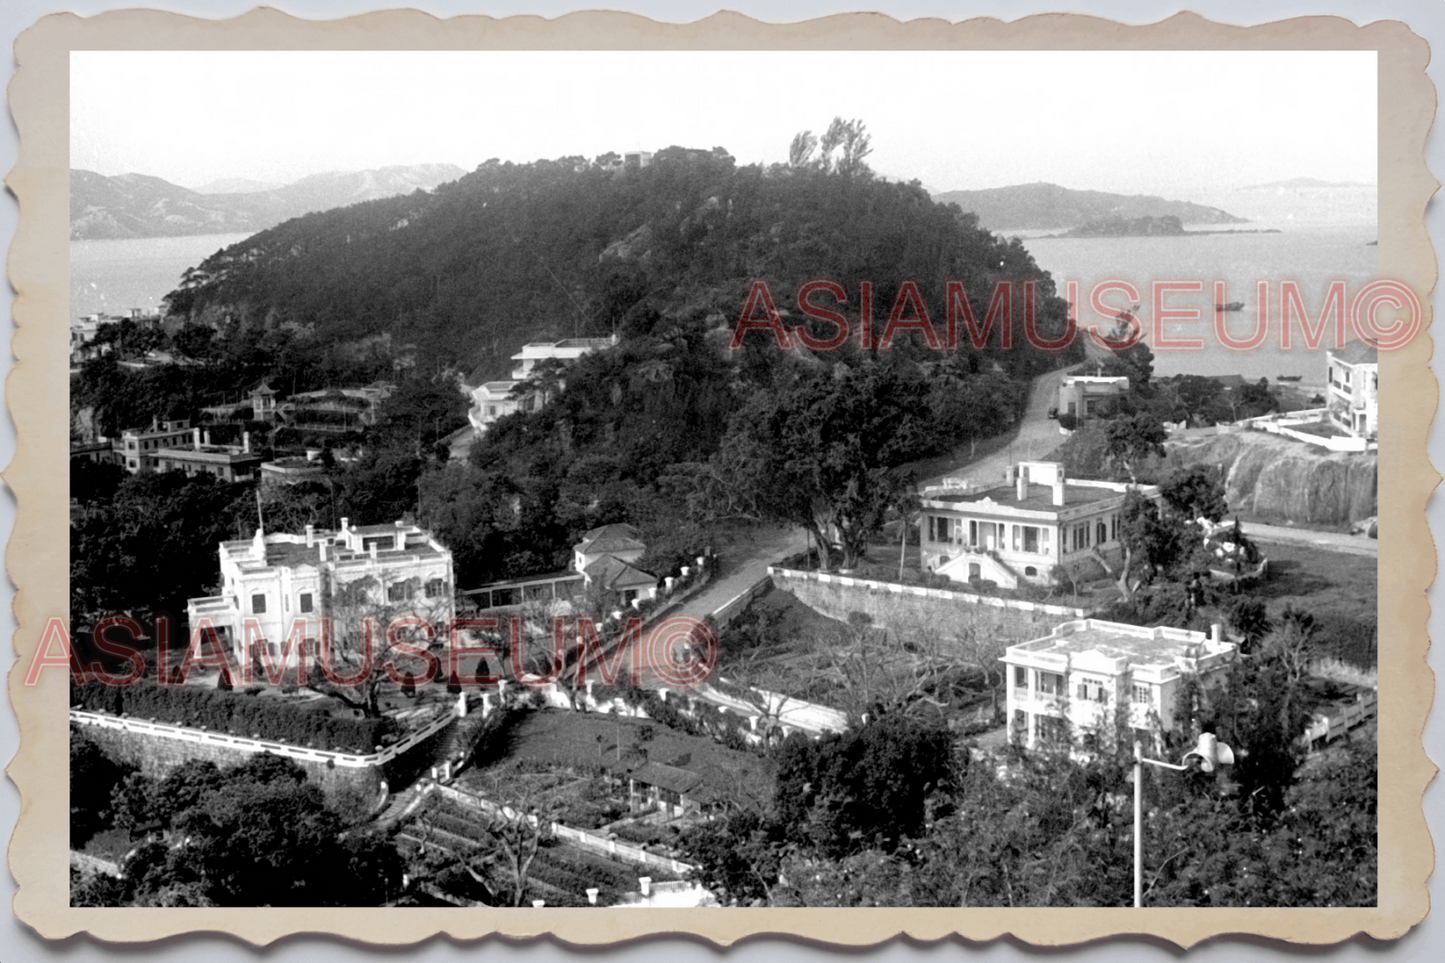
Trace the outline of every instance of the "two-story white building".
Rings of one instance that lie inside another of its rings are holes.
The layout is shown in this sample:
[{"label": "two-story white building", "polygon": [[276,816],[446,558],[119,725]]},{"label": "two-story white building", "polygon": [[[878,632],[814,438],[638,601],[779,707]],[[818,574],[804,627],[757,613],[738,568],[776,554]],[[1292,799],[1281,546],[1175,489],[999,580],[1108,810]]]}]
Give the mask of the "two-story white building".
[{"label": "two-story white building", "polygon": [[150,428],[124,429],[116,444],[124,468],[133,475],[156,470],[156,456],[160,451],[184,446],[192,440],[193,432],[188,419],[153,419]]},{"label": "two-story white building", "polygon": [[1167,627],[1145,627],[1092,619],[1063,622],[1047,636],[1007,648],[1002,660],[1007,666],[1007,707],[1011,739],[1028,748],[1067,749],[1074,754],[1088,754],[1098,741],[1114,738],[1119,721],[1131,727],[1133,737],[1151,746],[1161,733],[1172,728],[1179,683],[1187,675],[1195,675],[1206,692],[1236,657],[1236,645],[1225,641],[1217,623],[1211,634]]},{"label": "two-story white building", "polygon": [[272,659],[279,659],[293,634],[307,640],[313,654],[325,619],[333,619],[333,626],[370,614],[383,623],[389,618],[413,615],[429,621],[440,636],[447,632],[455,613],[452,553],[426,531],[401,519],[392,524],[353,526],[344,518],[339,530],[317,530],[309,526],[304,534],[264,534],[259,528],[252,539],[222,542],[219,547],[221,593],[217,596],[191,599],[188,603],[188,620],[192,634],[206,626],[229,645],[238,665],[247,664],[247,635],[252,646],[265,644]]},{"label": "two-story white building", "polygon": [[1327,349],[1327,410],[1330,421],[1339,428],[1357,437],[1371,439],[1377,438],[1378,422],[1378,369],[1377,348],[1359,341],[1351,341],[1341,350]]},{"label": "two-story white building", "polygon": [[[480,436],[499,418],[521,411],[534,411],[551,399],[540,391],[517,392],[517,387],[529,378],[538,364],[549,359],[566,365],[589,353],[616,345],[616,335],[606,338],[575,338],[552,342],[529,343],[511,357],[513,364],[509,380],[483,381],[468,390],[473,403],[468,417],[475,432]],[[561,391],[566,384],[559,378],[552,392]]]},{"label": "two-story white building", "polygon": [[[957,482],[926,489],[922,496],[921,557],[925,568],[959,582],[990,580],[1005,588],[1017,588],[1020,582],[1047,583],[1060,566],[1103,574],[1122,560],[1123,550],[1119,538],[1120,517],[1129,486],[1123,483],[1067,478],[1064,466],[1053,462],[1021,462],[1007,470],[1003,483],[993,487]],[[1141,496],[1158,501],[1158,486],[1139,486]]]}]

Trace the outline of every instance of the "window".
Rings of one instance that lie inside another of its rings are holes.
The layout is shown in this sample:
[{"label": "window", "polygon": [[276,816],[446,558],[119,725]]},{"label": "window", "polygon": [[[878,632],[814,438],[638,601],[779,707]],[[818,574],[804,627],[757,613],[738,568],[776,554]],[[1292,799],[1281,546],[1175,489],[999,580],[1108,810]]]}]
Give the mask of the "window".
[{"label": "window", "polygon": [[1098,703],[1104,703],[1108,702],[1106,690],[1102,682],[1095,680],[1086,679],[1078,683],[1077,694],[1079,700]]},{"label": "window", "polygon": [[1025,575],[1030,577],[1037,576],[1038,572],[1037,568],[1034,566],[1025,566],[1024,573]]},{"label": "window", "polygon": [[1028,673],[1028,669],[1017,665],[1014,669],[1014,683],[1016,687],[1027,690],[1029,688]]},{"label": "window", "polygon": [[1041,672],[1039,676],[1039,689],[1042,694],[1049,695],[1062,695],[1065,690],[1065,681],[1063,676],[1055,673]]},{"label": "window", "polygon": [[969,544],[976,546],[979,544],[979,523],[975,520],[969,520]]},{"label": "window", "polygon": [[310,593],[300,593],[298,606],[300,613],[309,613],[313,611],[313,595]]},{"label": "window", "polygon": [[425,594],[428,599],[434,599],[443,596],[445,589],[445,584],[443,580],[439,579],[432,579],[427,582],[425,588]]},{"label": "window", "polygon": [[1102,544],[1108,541],[1107,525],[1101,520],[1097,523],[1096,530],[1095,544]]},{"label": "window", "polygon": [[1131,685],[1131,694],[1133,703],[1140,705],[1153,705],[1151,686],[1136,684]]},{"label": "window", "polygon": [[405,582],[399,582],[388,587],[388,601],[393,602],[398,602],[405,601],[409,596],[408,587]]},{"label": "window", "polygon": [[1023,551],[1031,553],[1039,553],[1039,528],[1032,526],[1023,526]]},{"label": "window", "polygon": [[266,611],[266,598],[264,594],[253,594],[251,597],[251,610],[253,614],[264,614]]}]

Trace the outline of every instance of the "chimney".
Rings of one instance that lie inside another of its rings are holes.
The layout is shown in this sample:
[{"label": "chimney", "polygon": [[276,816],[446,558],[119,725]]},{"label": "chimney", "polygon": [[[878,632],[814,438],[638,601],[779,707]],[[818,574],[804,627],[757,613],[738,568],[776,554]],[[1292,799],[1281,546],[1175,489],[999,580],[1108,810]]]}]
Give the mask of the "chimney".
[{"label": "chimney", "polygon": [[1065,483],[1062,477],[1058,477],[1054,482],[1052,488],[1052,504],[1057,507],[1061,507],[1065,505]]},{"label": "chimney", "polygon": [[1019,466],[1017,471],[1016,480],[1016,493],[1018,501],[1024,501],[1028,495],[1028,478],[1027,473],[1023,467]]},{"label": "chimney", "polygon": [[314,538],[315,530],[313,524],[307,524],[305,527],[306,545],[309,548],[314,545]]},{"label": "chimney", "polygon": [[193,431],[193,450],[200,450],[202,442],[202,433],[200,428],[195,428]]},{"label": "chimney", "polygon": [[1211,623],[1210,641],[1217,646],[1223,642],[1223,637],[1222,624],[1218,622]]},{"label": "chimney", "polygon": [[205,446],[209,446],[212,444],[210,431],[206,429],[203,433],[203,443]]},{"label": "chimney", "polygon": [[327,550],[328,544],[325,540],[321,540],[317,545],[319,553],[319,561],[324,563],[327,559]]}]

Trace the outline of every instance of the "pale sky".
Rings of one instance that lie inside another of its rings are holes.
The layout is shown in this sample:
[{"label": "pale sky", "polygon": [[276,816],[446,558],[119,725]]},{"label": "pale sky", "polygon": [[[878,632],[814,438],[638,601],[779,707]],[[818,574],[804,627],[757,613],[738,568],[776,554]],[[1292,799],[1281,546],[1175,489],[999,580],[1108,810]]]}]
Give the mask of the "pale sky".
[{"label": "pale sky", "polygon": [[192,188],[223,177],[286,183],[311,173],[441,161],[470,170],[492,156],[517,162],[636,149],[725,146],[741,163],[785,161],[790,140],[800,130],[822,131],[834,116],[862,119],[872,136],[871,167],[890,180],[920,180],[930,190],[977,189],[1044,180],[1075,188],[1186,197],[1296,177],[1375,183],[1377,102],[1375,52],[658,52],[84,51],[71,54],[71,166],[105,174],[146,173]]}]

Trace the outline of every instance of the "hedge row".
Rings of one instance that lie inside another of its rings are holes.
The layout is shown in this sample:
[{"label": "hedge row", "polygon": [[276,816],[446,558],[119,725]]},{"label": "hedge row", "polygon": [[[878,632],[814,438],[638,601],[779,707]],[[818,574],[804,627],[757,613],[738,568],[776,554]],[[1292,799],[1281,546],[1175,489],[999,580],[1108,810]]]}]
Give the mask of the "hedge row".
[{"label": "hedge row", "polygon": [[144,680],[125,688],[109,687],[96,682],[72,686],[71,705],[77,708],[192,727],[318,749],[368,753],[397,735],[397,725],[391,718],[357,718],[349,714],[332,714],[332,702],[302,704],[283,699],[262,698],[245,692],[193,686],[160,686]]}]

